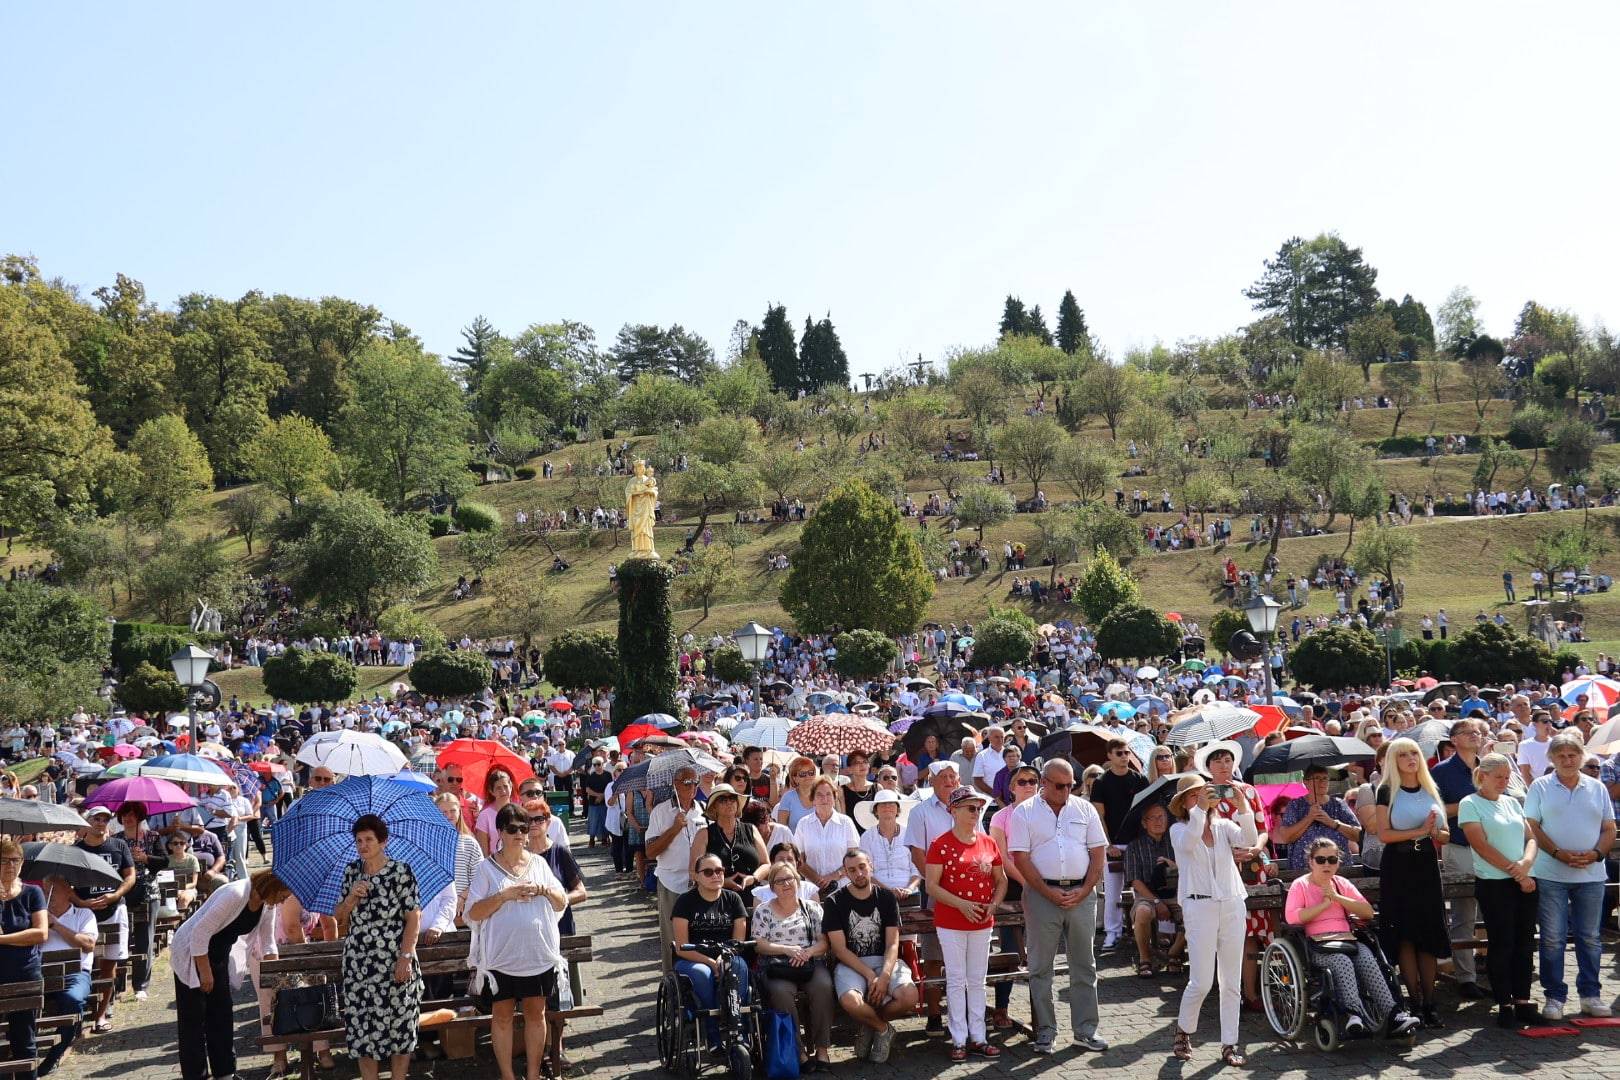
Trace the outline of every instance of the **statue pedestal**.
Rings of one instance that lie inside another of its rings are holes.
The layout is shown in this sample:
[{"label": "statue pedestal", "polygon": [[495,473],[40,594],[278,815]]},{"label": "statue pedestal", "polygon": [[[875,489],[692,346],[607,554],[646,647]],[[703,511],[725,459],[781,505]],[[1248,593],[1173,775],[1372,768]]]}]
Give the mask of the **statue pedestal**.
[{"label": "statue pedestal", "polygon": [[612,712],[614,730],[620,730],[639,717],[656,711],[678,716],[675,697],[678,680],[676,642],[669,596],[673,571],[667,564],[655,559],[635,558],[618,564],[620,616],[618,634],[620,668]]}]

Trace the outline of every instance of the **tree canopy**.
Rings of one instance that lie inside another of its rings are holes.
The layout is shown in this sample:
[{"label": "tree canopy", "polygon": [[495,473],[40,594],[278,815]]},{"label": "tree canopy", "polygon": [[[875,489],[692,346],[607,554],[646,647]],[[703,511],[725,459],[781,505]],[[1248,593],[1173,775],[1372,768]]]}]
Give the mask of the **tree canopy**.
[{"label": "tree canopy", "polygon": [[877,630],[890,634],[910,633],[920,621],[935,586],[912,536],[907,532],[895,507],[858,479],[840,486],[823,501],[805,528],[781,594],[781,602],[802,630],[817,632],[832,628]]}]

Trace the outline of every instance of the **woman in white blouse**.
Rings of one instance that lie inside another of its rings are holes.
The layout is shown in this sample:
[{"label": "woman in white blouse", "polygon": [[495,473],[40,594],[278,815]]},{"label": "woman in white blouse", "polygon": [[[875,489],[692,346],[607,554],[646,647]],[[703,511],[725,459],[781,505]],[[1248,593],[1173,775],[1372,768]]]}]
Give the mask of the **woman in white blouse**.
[{"label": "woman in white blouse", "polygon": [[836,784],[826,776],[815,781],[811,789],[812,811],[800,818],[795,828],[795,844],[802,856],[801,866],[805,878],[815,884],[825,896],[843,882],[842,862],[845,851],[859,845],[859,834],[852,819],[835,809],[838,793]]},{"label": "woman in white blouse", "polygon": [[772,1008],[792,1016],[795,1026],[800,1025],[797,998],[801,990],[807,993],[810,1009],[810,1039],[818,1069],[830,1065],[831,1025],[835,1006],[833,982],[825,960],[829,945],[823,928],[821,904],[798,896],[799,876],[791,864],[779,863],[771,865],[767,882],[773,896],[769,902],[759,904],[753,913],[750,932],[756,941],[756,950],[763,960],[765,990]]},{"label": "woman in white blouse", "polygon": [[1247,1061],[1238,1044],[1247,893],[1236,864],[1254,853],[1243,846],[1243,829],[1237,822],[1219,817],[1214,808],[1219,801],[1216,791],[1199,775],[1183,777],[1168,807],[1176,822],[1169,831],[1178,869],[1178,898],[1186,931],[1189,977],[1179,1010],[1173,1053],[1179,1060],[1191,1059],[1191,1037],[1196,1031],[1201,1007],[1218,974],[1222,1056],[1225,1065],[1239,1067]]},{"label": "woman in white blouse", "polygon": [[902,838],[913,801],[905,799],[893,790],[880,790],[873,799],[859,804],[855,809],[855,817],[863,829],[858,846],[871,857],[874,880],[895,892],[901,900],[916,896],[923,881]]}]

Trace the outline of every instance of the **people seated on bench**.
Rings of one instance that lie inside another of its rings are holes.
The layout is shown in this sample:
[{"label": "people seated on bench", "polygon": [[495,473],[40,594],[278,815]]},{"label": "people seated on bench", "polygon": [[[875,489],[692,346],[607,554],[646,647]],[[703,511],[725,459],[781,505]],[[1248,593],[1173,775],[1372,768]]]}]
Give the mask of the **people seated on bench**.
[{"label": "people seated on bench", "polygon": [[[778,864],[786,864],[798,868],[798,853],[791,842],[782,842],[771,848],[771,861],[758,869],[754,876],[761,884],[752,889],[749,894],[754,906],[770,902],[773,898],[771,885],[769,883],[771,870]],[[803,900],[820,900],[819,889],[812,883],[805,881],[801,877],[797,887],[798,896]]]},{"label": "people seated on bench", "polygon": [[[674,971],[688,980],[700,1008],[717,1009],[722,961],[691,946],[747,940],[747,917],[740,895],[722,888],[726,869],[718,855],[706,854],[698,861],[693,878],[694,887],[676,898],[671,914],[671,929],[674,952]],[[745,1003],[750,999],[748,966],[741,956],[733,956],[731,970],[738,983],[740,997]],[[711,1045],[717,1045],[719,1027],[711,1016],[707,1024],[707,1036]]]},{"label": "people seated on bench", "polygon": [[[0,984],[41,979],[40,947],[48,937],[46,901],[39,886],[23,883],[19,877],[24,859],[21,845],[9,836],[0,840]],[[11,1059],[32,1061],[35,1055],[35,1013],[30,1009],[6,1014],[7,1034]]]},{"label": "people seated on bench", "polygon": [[97,940],[97,926],[93,912],[72,904],[72,889],[63,877],[53,876],[45,880],[48,935],[41,951],[76,950],[81,956],[79,970],[68,973],[62,989],[46,994],[43,1015],[53,1016],[72,1015],[76,1022],[61,1034],[56,1045],[42,1058],[37,1071],[40,1078],[48,1075],[82,1032],[82,1015],[91,991],[91,972]]},{"label": "people seated on bench", "polygon": [[910,1015],[918,1003],[918,989],[907,966],[899,960],[900,915],[896,892],[875,881],[870,854],[860,847],[845,852],[842,869],[848,883],[828,897],[824,910],[824,927],[831,955],[835,958],[834,985],[841,1006],[861,1027],[855,1046],[856,1056],[880,1064],[888,1060],[895,1032],[893,1020]]},{"label": "people seated on bench", "polygon": [[474,941],[468,956],[474,971],[470,992],[492,997],[492,1044],[502,1076],[513,1077],[513,1018],[520,1002],[523,1011],[526,1070],[529,1080],[539,1080],[546,1042],[546,998],[555,992],[559,976],[564,977],[557,920],[568,904],[567,892],[543,857],[529,852],[527,843],[534,824],[521,805],[509,803],[497,815],[496,826],[500,835],[499,849],[476,870],[468,897],[466,919],[474,925]]},{"label": "people seated on bench", "polygon": [[[436,944],[443,936],[456,930],[456,917],[460,905],[454,879],[423,906],[418,939],[418,948]],[[450,972],[423,976],[424,1000],[438,1000],[452,997],[454,976]],[[435,1030],[422,1030],[419,1034],[418,1056],[431,1061],[444,1055]]]},{"label": "people seated on bench", "polygon": [[1124,876],[1132,888],[1133,896],[1130,922],[1139,957],[1136,974],[1147,979],[1155,974],[1153,946],[1155,930],[1174,935],[1166,957],[1172,973],[1179,973],[1183,965],[1186,941],[1170,910],[1168,901],[1174,898],[1176,889],[1169,882],[1169,874],[1176,866],[1173,847],[1168,836],[1170,821],[1166,807],[1154,805],[1146,808],[1141,815],[1141,832],[1126,847],[1124,858]]},{"label": "people seated on bench", "polygon": [[[1316,968],[1333,973],[1336,1000],[1346,1017],[1347,1034],[1378,1027],[1395,1006],[1394,996],[1370,948],[1354,936],[1350,919],[1371,920],[1376,912],[1352,882],[1338,875],[1342,851],[1333,840],[1323,837],[1311,841],[1308,849],[1309,873],[1290,883],[1284,913],[1287,923],[1302,927],[1312,942],[1337,942],[1341,944],[1310,949],[1309,962]],[[1396,1016],[1390,1030],[1391,1037],[1410,1033],[1420,1022],[1403,1010]]]},{"label": "people seated on bench", "polygon": [[771,1007],[790,1016],[796,1027],[801,1023],[796,999],[801,989],[809,996],[810,1036],[808,1043],[821,1067],[830,1064],[831,1026],[834,1008],[833,979],[824,960],[829,945],[823,929],[823,908],[818,902],[801,898],[798,889],[801,879],[795,867],[785,863],[770,866],[768,883],[773,895],[770,901],[756,906],[750,927],[762,968],[763,988]]},{"label": "people seated on bench", "polygon": [[170,942],[169,957],[175,979],[176,1019],[182,1080],[206,1080],[210,1077],[231,1077],[236,1071],[231,988],[234,958],[241,943],[242,955],[234,966],[238,974],[255,968],[263,957],[276,955],[274,910],[291,892],[270,870],[261,870],[248,879],[224,884],[176,930]]}]

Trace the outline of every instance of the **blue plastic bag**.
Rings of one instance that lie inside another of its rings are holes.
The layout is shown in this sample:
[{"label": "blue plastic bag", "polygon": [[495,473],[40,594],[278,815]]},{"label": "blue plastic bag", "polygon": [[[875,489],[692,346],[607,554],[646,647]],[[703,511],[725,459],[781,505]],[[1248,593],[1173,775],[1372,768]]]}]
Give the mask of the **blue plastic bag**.
[{"label": "blue plastic bag", "polygon": [[796,1080],[800,1075],[799,1044],[798,1029],[793,1017],[786,1013],[775,1010],[764,1010],[764,1062],[765,1076],[770,1080]]}]

